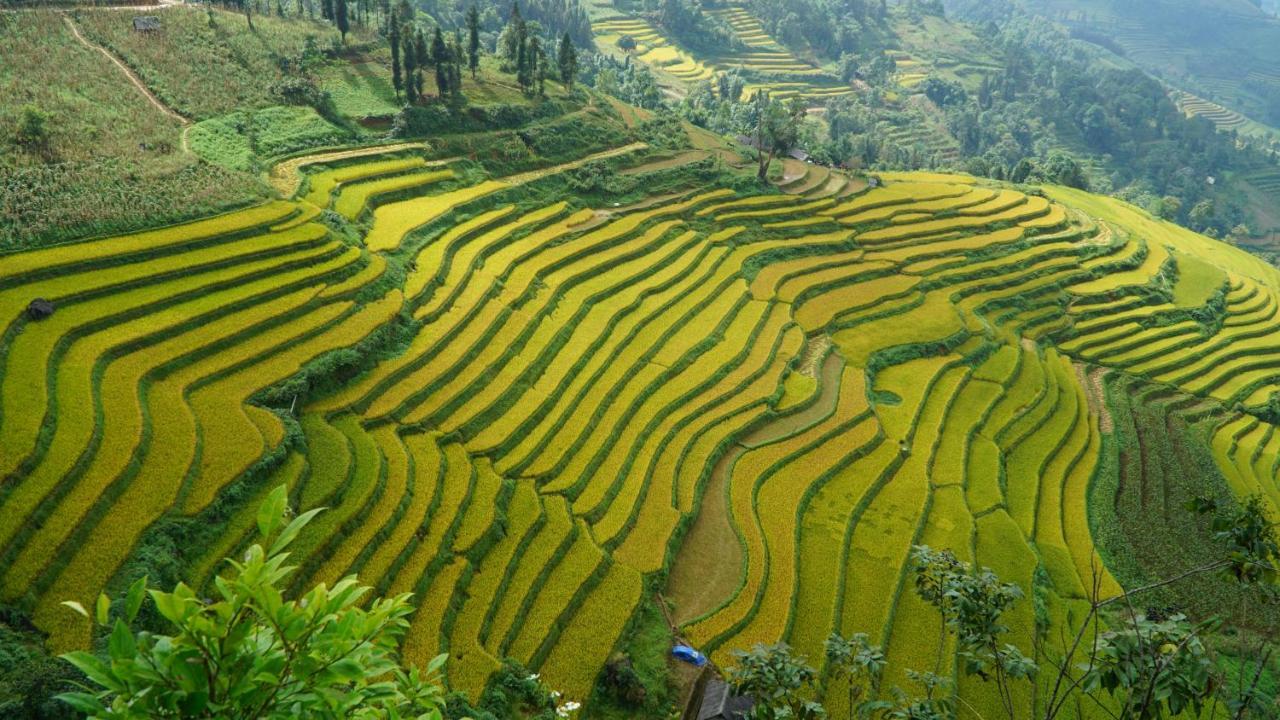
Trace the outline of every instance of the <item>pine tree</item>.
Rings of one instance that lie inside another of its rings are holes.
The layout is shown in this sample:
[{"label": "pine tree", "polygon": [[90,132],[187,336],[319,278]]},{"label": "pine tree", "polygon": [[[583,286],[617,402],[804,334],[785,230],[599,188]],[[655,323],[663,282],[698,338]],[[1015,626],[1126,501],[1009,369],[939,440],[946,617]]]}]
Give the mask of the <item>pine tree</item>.
[{"label": "pine tree", "polygon": [[516,60],[516,70],[517,82],[522,91],[527,91],[530,84],[529,62],[528,43],[521,37],[517,47]]},{"label": "pine tree", "polygon": [[433,61],[426,36],[420,28],[416,33],[414,45],[416,59],[418,70],[414,80],[418,97],[421,99],[425,97],[423,79],[424,73],[429,72]]},{"label": "pine tree", "polygon": [[461,28],[457,28],[450,44],[450,54],[452,61],[450,65],[450,85],[454,97],[460,97],[462,85],[462,69],[465,56],[463,48],[463,40]]},{"label": "pine tree", "polygon": [[437,26],[434,33],[431,48],[431,53],[435,66],[435,73],[438,96],[443,98],[450,94],[450,84],[449,67],[450,63],[449,52],[442,34],[441,29]]},{"label": "pine tree", "polygon": [[468,30],[468,62],[472,77],[476,78],[479,61],[480,51],[479,22],[479,11],[473,4],[468,11],[466,18]]},{"label": "pine tree", "polygon": [[558,53],[558,60],[560,79],[568,90],[572,91],[578,68],[577,52],[572,42],[570,35],[567,31],[563,34]]},{"label": "pine tree", "polygon": [[350,28],[348,15],[347,0],[334,0],[335,4],[335,22],[340,34],[341,42],[345,44],[345,37]]},{"label": "pine tree", "polygon": [[411,26],[406,24],[400,33],[404,68],[404,82],[406,98],[410,104],[416,103],[418,96],[418,85],[414,82],[417,71],[417,57],[415,39]]},{"label": "pine tree", "polygon": [[504,53],[506,58],[517,61],[517,70],[519,66],[519,55],[522,51],[527,31],[517,3],[513,3],[508,26],[508,31],[505,35],[505,42]]},{"label": "pine tree", "polygon": [[392,59],[392,80],[397,100],[399,100],[400,94],[403,88],[403,82],[401,66],[400,28],[397,22],[391,21],[389,29],[389,41]]},{"label": "pine tree", "polygon": [[530,39],[531,85],[536,81],[537,92],[539,96],[545,96],[545,79],[547,75],[548,60],[545,52],[539,39],[536,36]]}]

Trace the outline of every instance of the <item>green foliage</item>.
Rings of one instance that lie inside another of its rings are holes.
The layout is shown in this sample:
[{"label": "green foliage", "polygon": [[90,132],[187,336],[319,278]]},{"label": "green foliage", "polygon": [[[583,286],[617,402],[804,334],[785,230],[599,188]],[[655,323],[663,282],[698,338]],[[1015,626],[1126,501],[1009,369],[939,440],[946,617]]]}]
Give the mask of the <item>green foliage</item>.
[{"label": "green foliage", "polygon": [[1104,690],[1121,700],[1121,716],[1141,720],[1177,716],[1188,710],[1198,716],[1213,697],[1214,687],[1212,674],[1213,664],[1200,636],[1213,629],[1213,623],[1190,624],[1182,614],[1161,620],[1138,616],[1120,630],[1103,632],[1099,637],[1089,663],[1080,667],[1084,674],[1083,689],[1088,692]]},{"label": "green foliage", "polygon": [[1013,719],[1016,710],[1010,688],[1010,681],[1031,679],[1037,673],[1037,665],[1014,645],[1001,642],[1011,629],[1001,621],[1001,616],[1024,596],[1017,584],[1001,582],[994,572],[987,568],[975,570],[967,563],[958,560],[950,550],[937,551],[925,546],[914,546],[911,555],[915,571],[915,588],[920,597],[939,611],[947,627],[956,635],[958,655],[963,673],[988,681],[995,681],[1007,714]]},{"label": "green foliage", "polygon": [[795,657],[784,643],[770,646],[757,645],[749,651],[734,651],[735,665],[728,670],[729,681],[738,693],[751,696],[755,702],[750,715],[755,720],[806,720],[826,717],[823,707],[807,698],[816,679],[816,672],[801,658]]},{"label": "green foliage", "polygon": [[50,114],[42,110],[34,104],[27,104],[22,107],[20,118],[14,136],[14,141],[20,145],[30,147],[43,147],[47,145],[50,135],[48,126],[52,118]]},{"label": "green foliage", "polygon": [[277,106],[254,111],[240,111],[219,118],[203,121],[192,127],[189,133],[189,142],[193,151],[211,162],[231,170],[252,171],[260,170],[263,159],[287,154],[311,148],[338,144],[351,138],[350,133],[324,119],[313,108]]},{"label": "green foliage", "polygon": [[1214,540],[1226,548],[1224,574],[1242,584],[1271,588],[1275,586],[1280,567],[1280,541],[1277,537],[1276,523],[1270,520],[1268,508],[1261,497],[1251,496],[1241,506],[1224,508],[1213,497],[1200,497],[1187,502],[1187,509],[1202,515],[1213,515],[1210,527]]},{"label": "green foliage", "polygon": [[539,675],[530,671],[519,662],[508,658],[490,680],[478,703],[473,704],[464,694],[452,693],[447,696],[444,716],[450,720],[562,720],[572,715],[579,707],[577,703],[560,703],[559,693],[547,687]]},{"label": "green foliage", "polygon": [[860,717],[866,717],[883,706],[873,699],[878,692],[879,684],[886,666],[886,660],[882,647],[869,645],[867,634],[857,633],[846,639],[838,633],[832,633],[825,642],[827,663],[835,675],[844,679],[848,686],[848,707],[855,709]]},{"label": "green foliage", "polygon": [[15,610],[0,605],[0,716],[10,720],[69,720],[77,716],[73,709],[55,699],[55,695],[70,688],[72,682],[82,682],[85,678],[72,667],[49,654],[43,645],[44,637],[30,626],[26,618]]},{"label": "green foliage", "polygon": [[[270,547],[257,543],[247,550],[242,561],[229,561],[231,571],[215,580],[216,598],[206,602],[182,582],[171,593],[147,588],[146,577],[134,582],[119,609],[103,594],[91,613],[77,603],[65,603],[109,631],[106,660],[87,652],[72,652],[63,657],[85,674],[91,683],[85,690],[59,696],[71,706],[93,718],[146,718],[159,716],[273,718],[312,717],[353,718],[441,718],[444,700],[436,679],[445,657],[435,658],[424,671],[401,669],[395,655],[412,611],[407,594],[362,605],[370,589],[347,577],[330,588],[320,584],[298,599],[286,598],[282,588],[294,568],[286,565],[289,545],[320,509],[311,510],[288,521],[286,486],[279,486],[261,506],[257,516],[257,528]],[[136,632],[132,627],[148,595],[173,634]]]}]

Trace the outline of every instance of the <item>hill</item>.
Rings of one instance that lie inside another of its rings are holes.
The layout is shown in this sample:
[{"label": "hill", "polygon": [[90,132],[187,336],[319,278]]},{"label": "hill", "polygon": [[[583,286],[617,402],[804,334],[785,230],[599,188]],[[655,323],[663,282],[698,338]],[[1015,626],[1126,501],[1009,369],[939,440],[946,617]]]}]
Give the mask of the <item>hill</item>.
[{"label": "hill", "polygon": [[1249,0],[1195,0],[1145,0],[1138,2],[1113,2],[1109,0],[1058,0],[1025,4],[1029,11],[1043,13],[1067,24],[1087,38],[1095,38],[1119,48],[1126,57],[1177,86],[1275,126],[1280,123],[1280,51],[1275,50],[1280,39],[1280,22]]},{"label": "hill", "polygon": [[[240,56],[245,76],[206,94],[191,89],[174,47],[119,31],[120,14],[16,14],[24,54],[55,43],[79,64],[54,71],[77,92],[41,95],[41,103],[84,103],[77,67],[106,91],[96,119],[128,107],[107,148],[146,134],[180,144],[160,154],[240,194],[223,199],[169,178],[157,210],[104,199],[95,220],[56,221],[0,250],[0,657],[35,657],[37,632],[57,651],[101,640],[59,602],[121,593],[136,576],[210,592],[222,560],[254,541],[258,501],[283,484],[295,509],[326,508],[292,546],[293,588],[355,574],[384,593],[412,592],[417,608],[401,655],[411,665],[448,651],[448,685],[477,698],[512,658],[599,717],[669,717],[693,690],[669,656],[671,640],[684,637],[725,667],[738,649],[785,640],[819,670],[818,696],[837,718],[850,715],[847,680],[825,661],[828,633],[864,633],[887,652],[884,692],[925,693],[914,671],[935,671],[986,718],[1003,713],[994,686],[965,673],[934,612],[914,589],[913,545],[945,548],[1017,585],[1023,597],[1003,617],[1014,645],[1049,669],[1080,625],[1092,600],[1182,575],[1222,550],[1208,523],[1181,508],[1199,496],[1233,507],[1256,495],[1270,514],[1280,512],[1279,270],[1255,255],[1172,224],[1123,201],[1052,183],[1009,182],[953,172],[858,171],[781,158],[758,183],[753,150],[665,112],[637,108],[595,89],[546,81],[546,96],[518,90],[495,59],[462,86],[473,104],[432,101],[381,116],[386,86],[358,75],[382,50],[336,50],[303,75],[332,102],[281,106],[275,76],[246,47],[307,41],[311,20],[255,18],[258,32],[219,32],[243,16],[175,6],[159,16],[203,57]],[[1223,672],[1248,672],[1247,648],[1276,627],[1275,608],[1216,574],[1144,594],[1152,612],[1227,616],[1238,636],[1205,635]],[[979,36],[971,30],[926,56],[924,35],[950,26],[934,17],[896,32],[913,44],[889,57],[899,78],[924,64],[949,83],[981,89]],[[52,132],[47,148],[82,155],[97,174],[114,172],[78,134]],[[1043,706],[1050,670],[1013,688],[1019,708]],[[620,696],[605,678],[621,653],[644,692]],[[1099,694],[1064,717],[1107,717],[1109,700]],[[636,68],[592,59],[623,91]],[[767,42],[730,9],[745,42]],[[927,97],[919,113],[938,121],[939,106]],[[11,679],[0,671],[0,709]]]},{"label": "hill", "polygon": [[[477,693],[503,657],[519,658],[573,698],[587,699],[614,647],[661,665],[637,640],[644,608],[664,583],[683,633],[723,662],[732,648],[784,639],[816,661],[828,630],[865,631],[887,647],[893,684],[910,685],[903,668],[929,666],[929,612],[904,585],[911,543],[948,547],[1022,585],[1057,627],[1080,607],[1099,551],[1108,561],[1107,591],[1190,563],[1203,532],[1168,509],[1179,496],[1200,491],[1278,501],[1270,427],[1277,384],[1269,328],[1280,291],[1278,271],[1247,254],[1153,219],[1122,203],[1058,187],[1040,193],[948,175],[881,175],[885,186],[848,195],[759,194],[702,163],[654,172],[644,142],[619,135],[617,142],[560,167],[496,178],[442,150],[375,148],[292,164],[304,179],[298,197],[154,231],[7,256],[2,278],[7,329],[3,374],[3,597],[30,606],[56,647],[80,646],[90,638],[56,600],[88,599],[135,573],[177,565],[197,586],[251,534],[255,496],[282,482],[300,507],[330,507],[295,547],[300,583],[354,573],[388,591],[415,590],[420,606],[404,655],[416,663],[448,648],[452,686]],[[1155,471],[1124,452],[1156,430],[1129,416],[1151,403],[1175,407],[1186,425],[1176,442],[1205,458],[1202,475],[1137,498],[1124,488]],[[1017,609],[1017,641],[1030,652],[1037,622],[1030,603]],[[27,300],[38,293],[58,306],[48,321],[23,320]],[[1129,506],[1170,523],[1135,538]],[[314,219],[323,210],[346,218],[353,235],[335,237]],[[1218,602],[1212,582],[1177,600],[1199,606]],[[992,702],[983,685],[961,687],[972,704]],[[617,201],[592,200],[589,177]]]},{"label": "hill", "polygon": [[[143,34],[132,29],[134,14],[125,9],[79,9],[66,13],[38,10],[0,13],[7,39],[0,83],[8,100],[0,109],[0,136],[6,138],[6,152],[0,155],[0,247],[9,249],[178,221],[259,202],[272,194],[260,176],[275,159],[321,147],[359,145],[383,141],[401,107],[391,82],[390,53],[385,41],[372,29],[378,18],[355,24],[343,43],[331,22],[301,16],[254,16],[251,31],[244,15],[217,7],[173,6],[155,12],[161,29]],[[475,78],[462,78],[469,105],[496,113],[515,107],[519,123],[527,120],[529,100],[488,60]],[[10,145],[27,112],[41,117],[45,135],[39,144]],[[428,77],[424,89],[434,96],[434,80]],[[565,100],[553,90],[552,99]]]}]

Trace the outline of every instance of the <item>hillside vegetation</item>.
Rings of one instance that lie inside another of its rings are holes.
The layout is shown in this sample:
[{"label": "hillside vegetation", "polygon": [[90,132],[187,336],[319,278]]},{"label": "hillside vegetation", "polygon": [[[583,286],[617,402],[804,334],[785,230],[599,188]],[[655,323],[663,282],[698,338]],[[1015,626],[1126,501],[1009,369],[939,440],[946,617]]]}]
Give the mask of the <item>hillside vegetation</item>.
[{"label": "hillside vegetation", "polygon": [[[802,44],[795,28],[824,6],[797,0],[795,22],[749,3],[713,7],[691,25],[643,3],[531,3],[528,26],[475,14],[477,47],[517,47],[462,68],[461,41],[410,101],[374,22],[338,37],[330,23],[301,17],[244,16],[213,7],[165,7],[159,36],[132,33],[121,10],[0,13],[16,42],[0,54],[34,64],[47,53],[83,69],[0,70],[0,81],[36,111],[0,109],[0,130],[22,134],[45,113],[50,131],[5,159],[0,229],[0,623],[0,715],[14,687],[39,700],[69,674],[42,654],[125,643],[65,606],[181,582],[213,598],[228,567],[261,540],[264,500],[278,530],[281,486],[291,514],[325,507],[290,544],[290,592],[356,575],[379,596],[413,595],[408,627],[380,649],[422,669],[447,652],[443,681],[499,718],[524,718],[520,695],[541,681],[593,717],[671,717],[696,687],[669,654],[679,638],[728,668],[740,650],[784,641],[817,671],[809,693],[836,717],[854,717],[858,682],[828,655],[832,632],[884,648],[885,671],[867,696],[899,702],[937,693],[984,717],[1049,715],[1058,663],[1097,618],[1107,630],[1137,619],[1097,609],[1138,587],[1149,619],[1222,617],[1232,630],[1195,638],[1211,650],[1203,670],[1274,694],[1278,672],[1269,652],[1280,618],[1266,591],[1199,570],[1230,549],[1219,528],[1185,506],[1280,513],[1280,270],[1260,257],[1160,218],[1195,217],[1216,233],[1235,212],[1202,177],[1255,151],[1204,121],[1187,120],[1157,82],[1126,65],[1097,64],[1053,28],[1022,16],[1001,27],[952,23],[935,2],[849,3],[850,12]],[[942,550],[1015,586],[998,634],[1043,671],[1003,691],[977,674],[922,588],[919,545]],[[559,77],[527,64],[543,20],[565,38],[593,33],[601,51]],[[1104,718],[1118,712],[1109,688],[1088,688],[1056,718]],[[1090,192],[1084,148],[1114,148],[1096,163],[1115,189],[1157,210]],[[461,6],[443,2],[429,21],[467,22]],[[1101,115],[1097,125],[1070,130],[1072,117]],[[455,696],[449,717],[476,716]]]},{"label": "hillside vegetation", "polygon": [[[306,164],[300,196],[181,226],[7,257],[1,278],[7,327],[2,390],[3,597],[30,606],[56,648],[84,645],[88,630],[55,601],[91,598],[176,541],[189,581],[207,583],[217,558],[248,540],[258,493],[283,482],[299,507],[329,506],[294,546],[299,583],[355,573],[386,592],[415,591],[420,605],[403,651],[415,663],[448,649],[450,685],[476,693],[507,656],[533,667],[570,697],[586,699],[614,647],[627,644],[630,619],[664,575],[684,633],[723,662],[734,647],[785,640],[816,661],[828,630],[866,632],[887,647],[893,684],[909,685],[904,668],[929,666],[928,609],[904,586],[910,545],[931,544],[995,569],[1042,601],[1052,639],[1084,600],[1097,550],[1088,499],[1116,443],[1098,377],[1137,377],[1202,401],[1198,426],[1213,430],[1218,495],[1280,497],[1270,463],[1236,459],[1269,457],[1277,377],[1268,327],[1280,292],[1280,275],[1265,263],[1106,199],[1056,187],[1041,195],[952,175],[884,175],[885,186],[847,196],[824,177],[803,194],[753,195],[677,173],[636,209],[612,209],[561,193],[587,162],[627,166],[645,146],[622,143],[557,169],[485,179],[466,163],[434,161],[417,151],[369,152]],[[1030,653],[1038,622],[1030,603],[1017,608],[1016,641]],[[35,293],[58,303],[52,319],[31,323],[20,313]],[[354,223],[344,240],[314,221],[322,210]],[[812,392],[790,397],[797,372],[816,379]],[[981,684],[960,689],[977,706],[993,701]]]}]

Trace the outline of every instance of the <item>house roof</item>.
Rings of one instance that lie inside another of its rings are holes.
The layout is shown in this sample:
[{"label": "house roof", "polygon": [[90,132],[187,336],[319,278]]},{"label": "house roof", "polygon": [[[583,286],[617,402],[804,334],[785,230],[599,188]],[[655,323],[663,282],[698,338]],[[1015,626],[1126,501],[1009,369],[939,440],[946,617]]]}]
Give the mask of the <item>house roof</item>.
[{"label": "house roof", "polygon": [[141,16],[133,18],[133,26],[135,30],[158,30],[161,24],[159,18],[154,16]]},{"label": "house roof", "polygon": [[697,715],[697,720],[740,720],[746,716],[753,706],[753,701],[748,697],[734,694],[728,684],[716,677],[711,677],[704,687],[702,702]]}]

